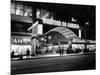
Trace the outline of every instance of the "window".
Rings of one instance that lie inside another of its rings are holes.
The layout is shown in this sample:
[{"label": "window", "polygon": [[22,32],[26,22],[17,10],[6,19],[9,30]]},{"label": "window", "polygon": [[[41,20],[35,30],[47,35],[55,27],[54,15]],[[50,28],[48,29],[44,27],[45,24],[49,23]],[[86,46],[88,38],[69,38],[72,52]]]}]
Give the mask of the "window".
[{"label": "window", "polygon": [[37,9],[36,14],[36,18],[40,18],[40,9]]},{"label": "window", "polygon": [[15,3],[13,1],[11,4],[11,14],[15,14]]},{"label": "window", "polygon": [[49,14],[48,11],[44,10],[41,10],[41,18],[47,18]]},{"label": "window", "polygon": [[24,16],[32,16],[32,7],[28,6],[24,6]]},{"label": "window", "polygon": [[42,18],[49,19],[53,19],[53,15],[52,12],[42,9],[37,9],[36,17],[39,18],[44,19]]},{"label": "window", "polygon": [[33,30],[28,31],[28,28],[32,26],[32,24],[30,23],[25,23],[16,21],[18,22],[14,21],[12,21],[11,24],[11,32],[20,32],[31,33],[32,31]]},{"label": "window", "polygon": [[24,5],[23,3],[15,2],[17,3],[13,2],[11,4],[11,14],[14,14],[22,16],[32,16],[32,7],[30,6]]},{"label": "window", "polygon": [[17,3],[16,6],[16,15],[22,15],[23,17],[23,5],[19,3]]}]

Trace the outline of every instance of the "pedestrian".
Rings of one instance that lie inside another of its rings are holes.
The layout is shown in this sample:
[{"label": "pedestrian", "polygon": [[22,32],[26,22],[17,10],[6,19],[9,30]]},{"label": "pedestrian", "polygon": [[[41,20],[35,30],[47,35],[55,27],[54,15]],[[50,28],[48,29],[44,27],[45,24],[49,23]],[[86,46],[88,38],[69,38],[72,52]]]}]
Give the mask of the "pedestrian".
[{"label": "pedestrian", "polygon": [[19,54],[20,60],[24,59],[23,58],[23,53],[22,48]]},{"label": "pedestrian", "polygon": [[62,54],[61,53],[61,49],[59,49],[60,57]]},{"label": "pedestrian", "polygon": [[27,59],[29,59],[30,54],[30,50],[28,49],[27,48],[26,55]]},{"label": "pedestrian", "polygon": [[61,55],[63,56],[64,51],[65,50],[61,49]]},{"label": "pedestrian", "polygon": [[38,55],[38,46],[36,44],[36,55]]},{"label": "pedestrian", "polygon": [[11,53],[11,58],[15,57],[14,56],[14,49]]}]

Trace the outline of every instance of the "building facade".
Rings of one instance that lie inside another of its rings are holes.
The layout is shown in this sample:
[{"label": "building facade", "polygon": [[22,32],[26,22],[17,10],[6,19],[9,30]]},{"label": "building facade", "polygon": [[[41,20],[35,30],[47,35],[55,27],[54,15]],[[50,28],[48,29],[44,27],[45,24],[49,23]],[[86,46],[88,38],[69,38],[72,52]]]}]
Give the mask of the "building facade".
[{"label": "building facade", "polygon": [[[48,33],[51,29],[58,27],[62,27],[67,28],[74,32],[81,40],[82,36],[82,32],[81,30],[82,30],[79,24],[75,18],[74,17],[70,17],[66,18],[62,13],[60,13],[56,10],[51,7],[53,6],[49,7],[51,5],[44,3],[38,3],[32,2],[34,3],[26,2],[16,1],[12,1],[11,4],[11,51],[15,50],[15,53],[20,54],[21,52],[25,53],[27,49],[28,48],[31,52],[32,55],[35,55],[33,54],[37,52],[35,51],[37,48],[43,50],[48,49],[46,48],[53,50],[53,48],[52,48],[51,48],[53,44],[54,43],[51,43],[45,39],[43,38],[47,37],[50,39],[53,37],[49,36],[45,36],[44,34]],[[57,48],[56,47],[56,44],[54,48],[57,49],[59,46],[58,45],[57,43]],[[49,8],[45,8],[46,4]],[[58,33],[57,37],[59,35]],[[46,46],[49,45],[48,47]],[[64,43],[66,43],[65,41]],[[66,48],[65,46],[64,48]]]}]

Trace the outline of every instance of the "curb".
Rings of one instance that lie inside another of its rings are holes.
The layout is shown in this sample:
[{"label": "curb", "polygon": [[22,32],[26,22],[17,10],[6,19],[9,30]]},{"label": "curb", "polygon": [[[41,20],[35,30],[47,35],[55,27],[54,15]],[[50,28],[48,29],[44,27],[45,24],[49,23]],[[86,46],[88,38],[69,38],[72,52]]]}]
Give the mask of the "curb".
[{"label": "curb", "polygon": [[[65,54],[62,56],[58,55],[60,54],[54,55],[44,55],[38,56],[34,56],[28,59],[25,58],[21,60],[26,60],[35,59],[48,58],[55,57],[59,57],[70,56],[83,55],[91,54],[92,53],[96,53],[94,52],[90,52],[88,53],[84,53],[72,54]],[[16,58],[17,59],[13,58],[15,59],[11,59],[11,61],[15,61],[20,60],[22,59]]]}]

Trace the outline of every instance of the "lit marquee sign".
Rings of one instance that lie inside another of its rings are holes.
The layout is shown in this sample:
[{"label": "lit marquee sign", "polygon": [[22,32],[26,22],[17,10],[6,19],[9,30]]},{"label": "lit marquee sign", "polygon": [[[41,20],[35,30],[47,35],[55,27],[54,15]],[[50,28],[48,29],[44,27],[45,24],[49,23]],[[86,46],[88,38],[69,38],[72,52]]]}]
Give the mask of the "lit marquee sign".
[{"label": "lit marquee sign", "polygon": [[30,44],[31,40],[32,39],[24,38],[12,38],[11,41],[12,44]]},{"label": "lit marquee sign", "polygon": [[71,23],[67,23],[67,27],[78,29],[79,29],[79,25],[77,24]]},{"label": "lit marquee sign", "polygon": [[79,25],[77,24],[71,23],[67,23],[63,21],[62,22],[60,21],[49,19],[43,19],[43,23],[46,24],[54,25],[59,26],[69,27],[70,28],[79,29]]}]

